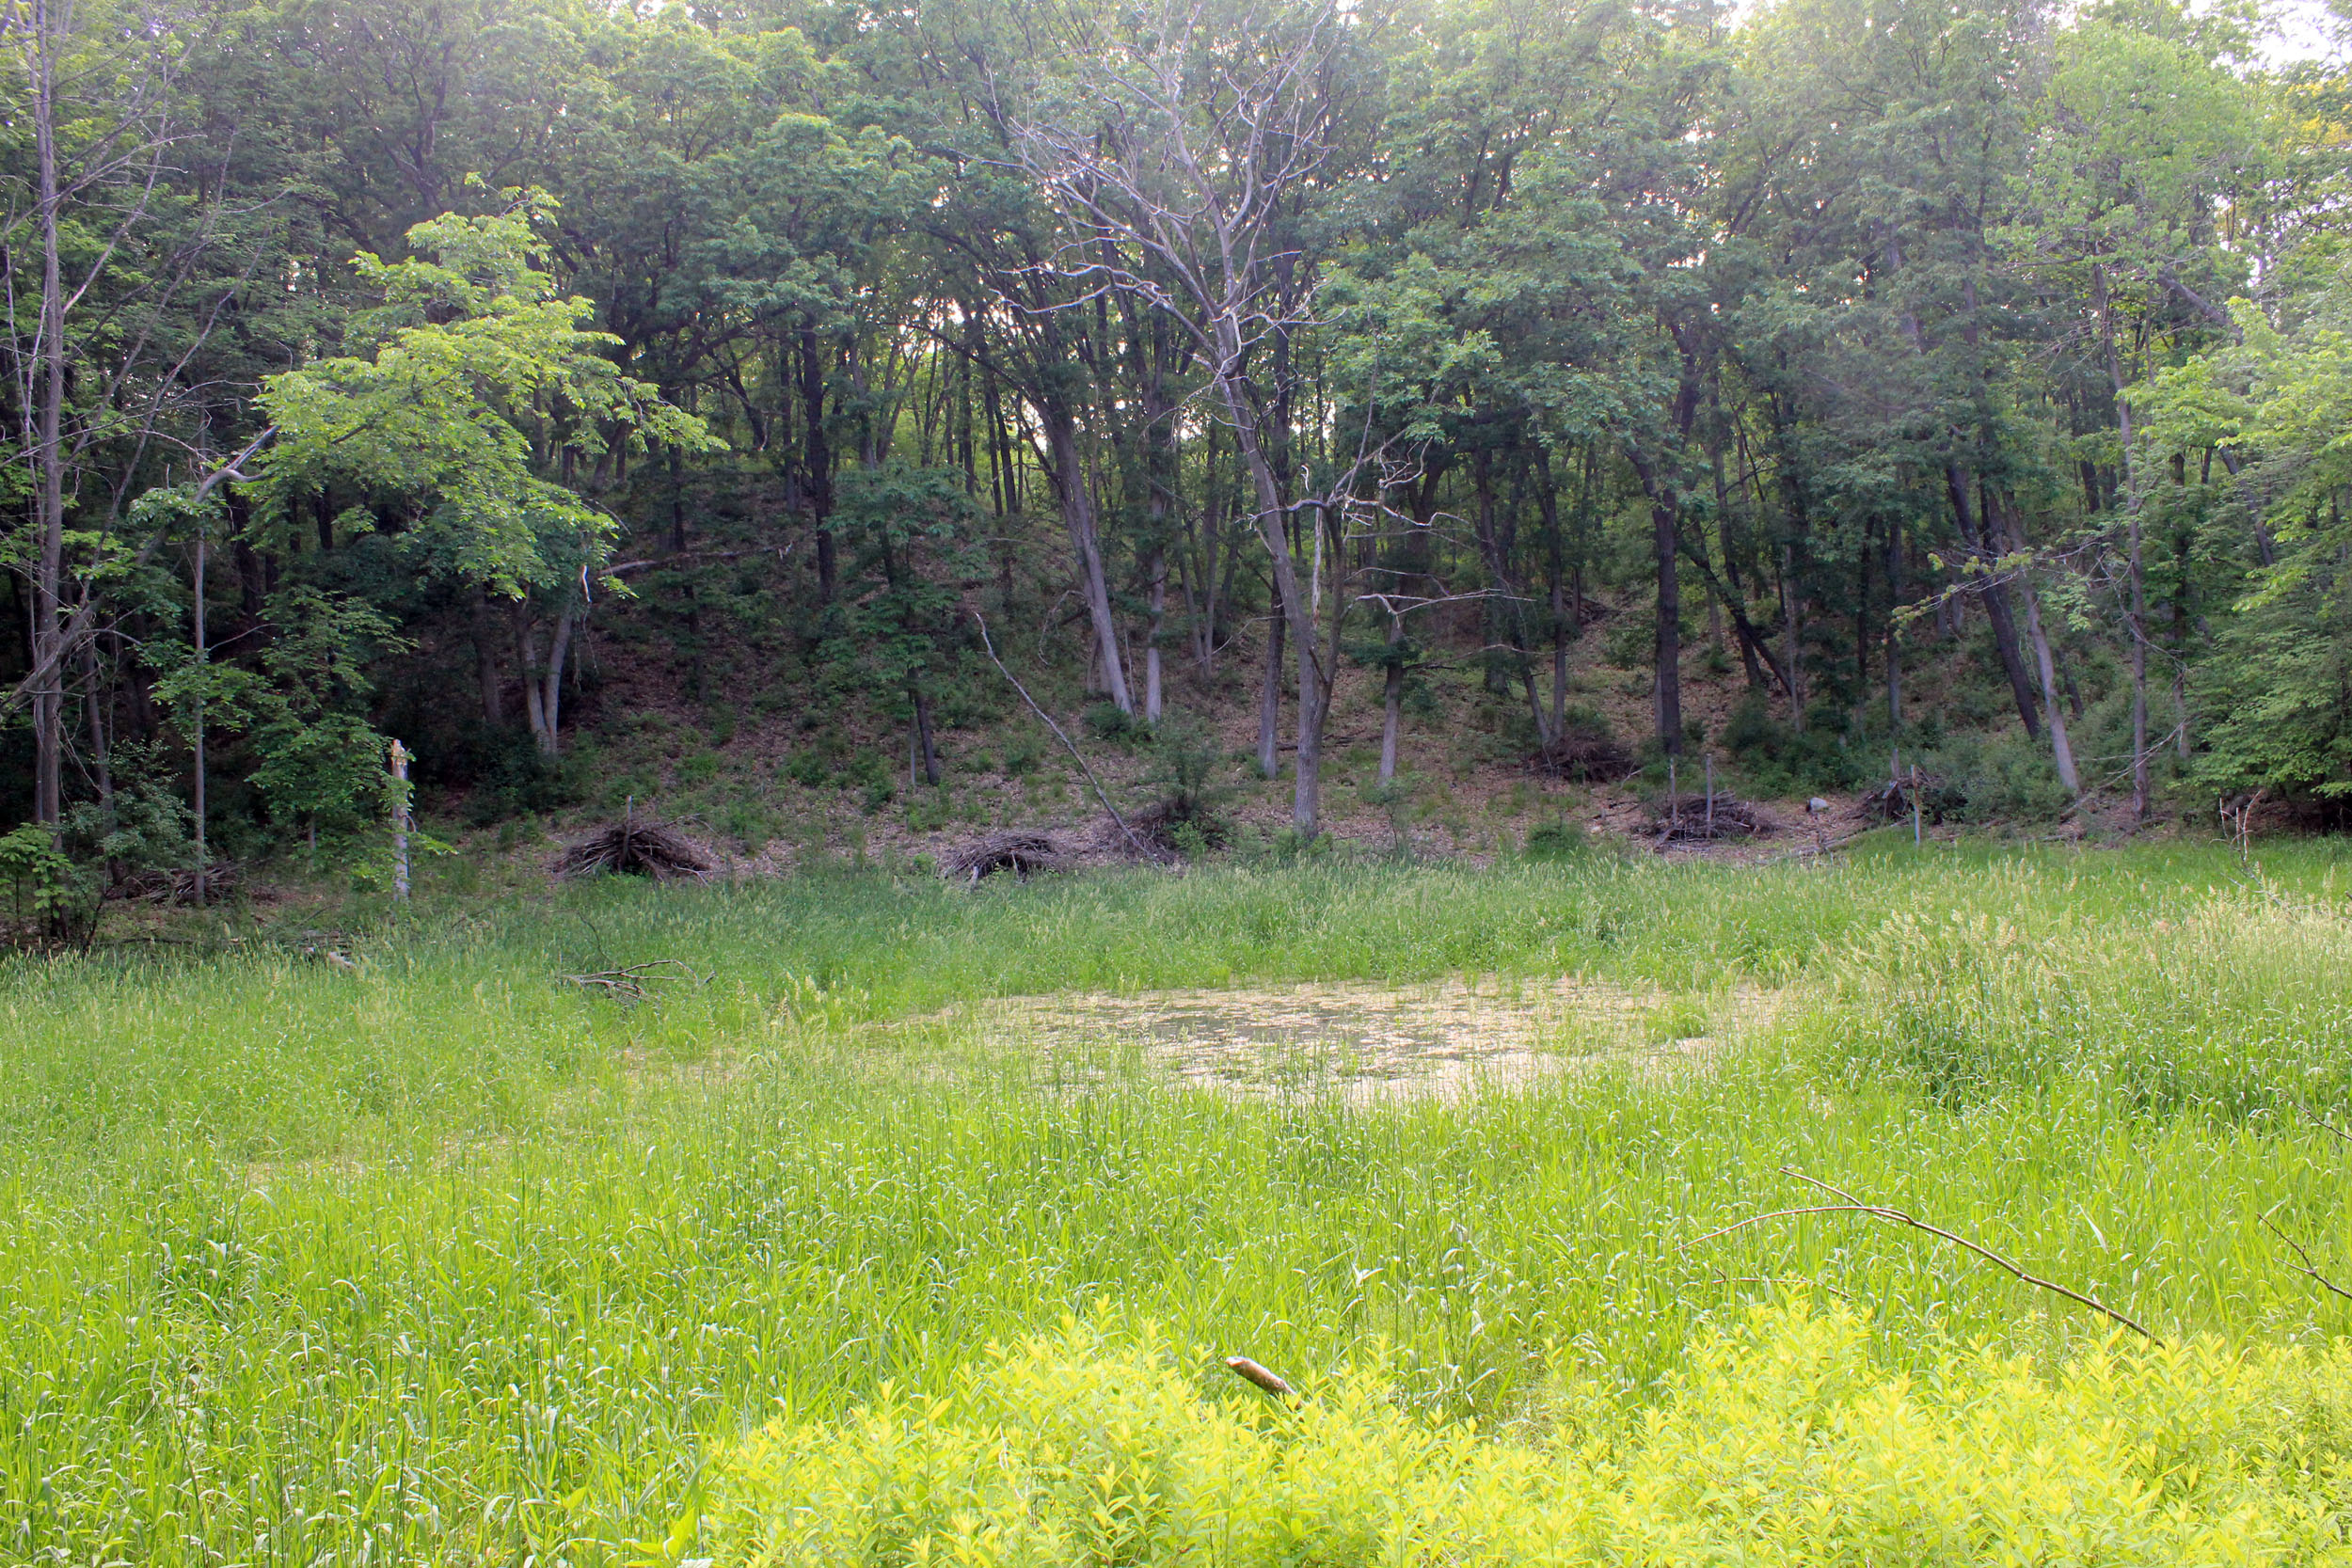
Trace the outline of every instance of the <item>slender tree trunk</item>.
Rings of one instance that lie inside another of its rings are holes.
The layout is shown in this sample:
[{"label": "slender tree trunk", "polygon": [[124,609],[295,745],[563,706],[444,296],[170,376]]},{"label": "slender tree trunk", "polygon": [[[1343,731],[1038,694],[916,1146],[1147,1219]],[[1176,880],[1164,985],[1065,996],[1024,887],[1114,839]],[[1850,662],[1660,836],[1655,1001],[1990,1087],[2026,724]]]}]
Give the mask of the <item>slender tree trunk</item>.
[{"label": "slender tree trunk", "polygon": [[939,764],[935,745],[930,700],[918,675],[909,680],[909,691],[914,711],[914,732],[924,783],[935,788],[940,783]]},{"label": "slender tree trunk", "polygon": [[1270,779],[1279,775],[1279,721],[1282,677],[1282,664],[1287,621],[1279,611],[1270,618],[1267,652],[1261,692],[1259,720],[1258,758],[1262,773]]},{"label": "slender tree trunk", "polygon": [[1161,645],[1167,597],[1168,565],[1165,548],[1154,547],[1149,562],[1149,615],[1145,664],[1145,720],[1155,725],[1161,721],[1163,705],[1163,654]]},{"label": "slender tree trunk", "polygon": [[[2056,770],[2070,798],[2079,802],[2083,794],[2060,696],[2060,677],[2031,582],[2021,575],[2017,583],[2026,609],[2026,635],[2035,657]],[[2010,552],[2023,548],[2023,529],[2012,511],[1988,490],[1986,499],[1986,523],[1990,535]]]},{"label": "slender tree trunk", "polygon": [[2128,625],[2132,683],[2132,815],[2136,821],[2146,819],[2150,806],[2145,590],[2140,485],[2133,451],[2135,436],[2132,406],[2122,367],[2113,317],[2113,304],[2105,264],[2094,261],[2091,268],[2093,305],[2100,321],[2103,345],[2114,397],[2122,455],[2123,489],[2127,529]]},{"label": "slender tree trunk", "polygon": [[1401,648],[1404,639],[1402,615],[1391,610],[1389,634],[1391,656],[1385,666],[1383,702],[1383,727],[1378,779],[1383,784],[1391,781],[1395,775],[1401,726],[1401,703],[1405,675]]},{"label": "slender tree trunk", "polygon": [[[90,746],[90,759],[99,794],[102,832],[111,834],[117,826],[115,788],[111,771],[107,694],[102,680],[102,670],[94,639],[84,642],[81,651],[86,687],[87,718]],[[110,879],[118,874],[117,863],[110,859],[108,865]]]},{"label": "slender tree trunk", "polygon": [[2047,708],[2048,725],[2054,762],[2062,785],[2073,799],[2080,801],[2081,786],[2061,706],[2054,657],[2038,610],[2038,598],[2029,585],[2020,584],[2025,604],[2028,637],[2033,649]]},{"label": "slender tree trunk", "polygon": [[831,448],[825,428],[824,404],[826,376],[818,332],[813,324],[803,327],[801,336],[801,392],[804,420],[803,466],[804,470],[803,490],[816,542],[820,600],[828,605],[834,601],[837,585],[836,544],[829,523],[834,499]]},{"label": "slender tree trunk", "polygon": [[192,791],[196,853],[194,902],[199,909],[209,902],[208,795],[206,716],[206,689],[208,656],[206,616],[206,590],[207,543],[199,531],[196,542],[193,578],[193,654],[199,677],[195,695],[192,730],[193,771]]},{"label": "slender tree trunk", "polygon": [[[1247,394],[1232,376],[1219,376],[1218,389],[1234,431],[1241,464],[1250,477],[1257,502],[1257,526],[1272,563],[1279,612],[1288,623],[1289,639],[1295,645],[1299,688],[1296,733],[1294,826],[1309,839],[1320,832],[1320,758],[1328,693],[1316,657],[1316,627],[1283,521],[1285,511],[1275,476],[1257,442],[1253,413]],[[1238,337],[1230,330],[1224,362],[1237,366],[1242,360]]]},{"label": "slender tree trunk", "polygon": [[[1996,580],[1986,584],[1982,594],[1997,651],[2029,739],[2041,739],[2041,726],[2032,686],[2020,653],[2016,628],[2005,587]],[[1946,465],[1947,490],[1963,541],[1983,564],[1990,566],[2002,552],[2001,531],[1993,515],[1992,503],[1988,496],[1981,533],[1971,502],[1972,488],[1956,460]]]},{"label": "slender tree trunk", "polygon": [[1074,421],[1067,410],[1048,405],[1041,412],[1053,465],[1051,477],[1079,568],[1079,581],[1101,654],[1105,690],[1120,711],[1132,714],[1135,710],[1120,653],[1117,627],[1108,594],[1098,527]]},{"label": "slender tree trunk", "polygon": [[1788,674],[1787,689],[1789,702],[1792,730],[1802,734],[1805,728],[1805,712],[1802,656],[1802,626],[1798,587],[1794,576],[1794,544],[1784,542],[1781,553],[1780,583],[1783,615],[1784,657]]},{"label": "slender tree trunk", "polygon": [[526,600],[516,605],[513,613],[513,626],[521,685],[525,698],[528,724],[534,741],[542,753],[552,754],[553,744],[545,706],[545,689],[539,678],[539,663],[529,606]]},{"label": "slender tree trunk", "polygon": [[1895,610],[1901,603],[1901,524],[1899,516],[1889,516],[1884,567],[1890,606],[1884,631],[1884,648],[1890,736],[1899,736],[1903,720],[1902,709],[1900,644]]},{"label": "slender tree trunk", "polygon": [[541,748],[551,760],[559,753],[561,683],[579,615],[574,607],[567,605],[558,612],[544,677],[544,691],[541,704],[544,726]]},{"label": "slender tree trunk", "polygon": [[1679,679],[1679,506],[1650,464],[1637,452],[1629,454],[1651,505],[1657,598],[1654,655],[1654,712],[1657,739],[1664,755],[1678,756],[1682,749],[1682,721]]},{"label": "slender tree trunk", "polygon": [[56,72],[53,57],[57,22],[47,0],[34,0],[29,24],[38,187],[37,195],[42,261],[34,476],[39,556],[34,580],[33,668],[48,672],[30,705],[35,741],[35,821],[55,827],[62,816],[64,649],[64,460],[62,425],[66,396],[65,291],[60,258],[61,197],[56,142]]}]

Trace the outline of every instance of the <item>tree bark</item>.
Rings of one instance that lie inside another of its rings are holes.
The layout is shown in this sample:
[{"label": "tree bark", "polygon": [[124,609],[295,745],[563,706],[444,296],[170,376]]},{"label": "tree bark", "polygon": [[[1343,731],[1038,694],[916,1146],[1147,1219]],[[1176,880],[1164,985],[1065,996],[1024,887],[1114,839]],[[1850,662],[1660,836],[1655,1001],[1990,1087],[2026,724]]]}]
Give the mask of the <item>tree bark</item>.
[{"label": "tree bark", "polygon": [[575,608],[567,604],[558,614],[544,676],[544,690],[541,705],[544,721],[541,748],[551,760],[559,754],[561,683],[579,614]]},{"label": "tree bark", "polygon": [[[2041,727],[2032,687],[2019,649],[2017,630],[2004,586],[1996,580],[1985,583],[1983,598],[1998,653],[2029,739],[2041,739]],[[1997,528],[1993,519],[1989,501],[1981,533],[1971,505],[1972,488],[1956,459],[1946,464],[1945,472],[1947,492],[1962,539],[1975,556],[1989,568],[2001,553]]]},{"label": "tree bark", "polygon": [[2093,305],[2100,318],[2104,349],[2113,390],[2121,446],[2127,531],[2128,625],[2132,683],[2132,814],[2135,821],[2145,820],[2150,809],[2145,586],[2139,477],[2133,454],[2134,434],[2133,416],[2115,332],[2112,297],[2104,263],[2092,262]]},{"label": "tree bark", "polygon": [[1654,653],[1654,712],[1657,740],[1664,755],[1678,756],[1682,750],[1682,722],[1679,680],[1679,511],[1677,499],[1664,487],[1650,463],[1639,453],[1628,454],[1651,505],[1657,602]]},{"label": "tree bark", "polygon": [[1158,724],[1163,711],[1163,654],[1161,645],[1167,599],[1168,566],[1165,549],[1156,547],[1152,552],[1148,568],[1149,591],[1149,615],[1145,654],[1145,719],[1148,723]]},{"label": "tree bark", "polygon": [[196,542],[193,578],[193,653],[199,678],[195,694],[192,731],[193,771],[192,791],[196,858],[193,900],[199,909],[207,905],[209,893],[209,854],[207,832],[208,801],[206,705],[207,657],[206,591],[207,543],[200,531]]},{"label": "tree bark", "polygon": [[1270,619],[1267,651],[1261,691],[1257,755],[1262,773],[1270,780],[1279,774],[1279,723],[1282,661],[1287,623],[1279,610]]},{"label": "tree bark", "polygon": [[1101,655],[1105,690],[1120,711],[1133,714],[1134,706],[1120,652],[1117,627],[1109,598],[1097,522],[1073,417],[1068,409],[1049,401],[1040,407],[1051,459],[1049,478],[1055,489],[1078,567],[1079,582]]},{"label": "tree bark", "polygon": [[803,327],[801,336],[801,392],[804,420],[803,462],[803,489],[815,537],[820,600],[829,605],[835,596],[837,582],[836,545],[829,521],[834,500],[831,448],[825,429],[824,404],[826,378],[818,330],[813,324]]},{"label": "tree bark", "polygon": [[64,647],[63,587],[64,519],[62,424],[66,397],[65,292],[60,258],[60,191],[57,152],[54,15],[44,0],[35,0],[31,21],[32,104],[38,169],[38,202],[42,261],[35,472],[35,511],[40,539],[34,582],[33,664],[49,673],[32,696],[30,718],[36,736],[34,820],[55,828],[62,816]]}]

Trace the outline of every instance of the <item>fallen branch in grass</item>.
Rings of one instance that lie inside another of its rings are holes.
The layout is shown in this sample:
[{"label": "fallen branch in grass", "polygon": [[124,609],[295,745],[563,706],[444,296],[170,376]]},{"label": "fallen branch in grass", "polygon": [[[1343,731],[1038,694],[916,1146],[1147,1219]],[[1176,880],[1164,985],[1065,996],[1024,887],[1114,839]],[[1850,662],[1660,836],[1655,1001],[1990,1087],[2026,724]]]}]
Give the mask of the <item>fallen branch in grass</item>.
[{"label": "fallen branch in grass", "polygon": [[632,1001],[648,999],[654,985],[691,980],[698,987],[707,983],[709,976],[698,974],[681,959],[664,958],[607,970],[564,975],[564,979],[586,990]]},{"label": "fallen branch in grass", "polygon": [[1227,1368],[1241,1378],[1266,1392],[1281,1398],[1296,1398],[1296,1391],[1286,1380],[1248,1356],[1233,1354],[1226,1359]]},{"label": "fallen branch in grass", "polygon": [[1727,1234],[1773,1220],[1813,1214],[1855,1213],[1931,1234],[1981,1257],[2024,1282],[2085,1306],[2160,1346],[2165,1341],[2136,1320],[2090,1296],[2033,1275],[2010,1259],[1965,1237],[1925,1221],[1906,1212],[1887,1206],[1869,1203],[1831,1183],[1811,1177],[1790,1166],[1782,1166],[1779,1173],[1832,1194],[1846,1201],[1837,1204],[1804,1206],[1754,1215],[1683,1243],[1676,1250],[1682,1251]]},{"label": "fallen branch in grass", "polygon": [[2338,1296],[2352,1301],[2352,1292],[2317,1271],[2305,1248],[2280,1228],[2265,1214],[2259,1216],[2260,1223],[2296,1254],[2298,1262],[2293,1269]]}]

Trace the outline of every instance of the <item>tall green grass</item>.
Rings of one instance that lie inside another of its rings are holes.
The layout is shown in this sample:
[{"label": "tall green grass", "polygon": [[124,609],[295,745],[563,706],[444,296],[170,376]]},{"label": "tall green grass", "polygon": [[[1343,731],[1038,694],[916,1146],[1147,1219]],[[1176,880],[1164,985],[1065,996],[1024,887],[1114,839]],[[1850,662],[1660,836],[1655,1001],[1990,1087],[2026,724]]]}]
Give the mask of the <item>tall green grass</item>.
[{"label": "tall green grass", "polygon": [[[2280,855],[2251,886],[2230,858],[2186,849],[2091,855],[1942,851],[1736,871],[1624,863],[1134,876],[962,892],[916,879],[834,876],[740,889],[589,888],[489,913],[450,910],[343,943],[349,972],[257,936],[223,955],[12,962],[0,973],[0,1549],[6,1560],[442,1563],[662,1560],[674,1523],[695,1513],[708,1443],[776,1416],[824,1420],[897,1384],[943,1387],[983,1345],[1115,1306],[1155,1315],[1171,1338],[1317,1377],[1385,1341],[1396,1387],[1433,1416],[1532,1420],[1548,1380],[1570,1374],[1645,1402],[1711,1324],[1761,1296],[1838,1292],[1875,1310],[1881,1355],[1922,1365],[1970,1336],[2053,1356],[2083,1350],[2106,1325],[1943,1244],[1848,1216],[1774,1221],[1685,1250],[1704,1231],[1804,1197],[1777,1169],[1789,1164],[1972,1235],[2156,1327],[2270,1342],[2329,1338],[2348,1321],[2261,1226],[2266,1212],[2328,1269],[2351,1254],[2352,1149],[2312,1122],[2343,1101],[2347,948],[2332,854]],[[1314,1094],[1251,1105],[1160,1082],[1108,1044],[1089,1061],[982,1044],[948,1026],[867,1030],[980,995],[1304,978],[1413,980],[1459,970],[1638,980],[1702,999],[1734,983],[1783,988],[1776,1022],[1705,1076],[1663,1083],[1629,1070],[1453,1104],[1359,1110]],[[586,996],[563,974],[663,956],[689,958],[709,980],[636,1007]]]}]

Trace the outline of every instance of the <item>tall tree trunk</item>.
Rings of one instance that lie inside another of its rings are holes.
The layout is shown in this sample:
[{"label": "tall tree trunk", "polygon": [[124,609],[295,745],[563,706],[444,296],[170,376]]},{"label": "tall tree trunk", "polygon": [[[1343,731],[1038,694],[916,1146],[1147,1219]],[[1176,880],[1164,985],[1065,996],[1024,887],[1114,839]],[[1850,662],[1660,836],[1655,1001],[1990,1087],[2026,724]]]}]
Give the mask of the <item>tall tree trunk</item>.
[{"label": "tall tree trunk", "polygon": [[193,898],[196,907],[205,907],[209,897],[208,797],[206,685],[209,678],[206,613],[207,543],[200,531],[196,542],[193,576],[193,655],[199,677],[195,694],[192,731],[193,769],[192,791],[196,858]]},{"label": "tall tree trunk", "polygon": [[1677,500],[1646,458],[1637,453],[1628,454],[1651,505],[1657,598],[1654,653],[1654,711],[1656,737],[1663,754],[1678,757],[1683,744],[1679,674],[1679,512]]},{"label": "tall tree trunk", "polygon": [[[2049,638],[2039,611],[2038,598],[2029,580],[2021,574],[2017,583],[2026,609],[2026,633],[2036,661],[2056,770],[2070,798],[2079,802],[2083,794],[2060,696],[2060,682]],[[1989,535],[2002,553],[2014,553],[2024,548],[2023,523],[1994,491],[1986,491],[1986,524]]]},{"label": "tall tree trunk", "polygon": [[65,287],[61,277],[59,174],[56,142],[56,72],[52,52],[57,43],[57,21],[46,0],[34,0],[30,21],[34,130],[38,168],[38,203],[42,259],[34,499],[39,543],[34,584],[33,660],[35,671],[47,671],[30,704],[35,740],[34,820],[54,827],[61,821],[62,810],[64,652],[64,466],[62,425],[66,398]]},{"label": "tall tree trunk", "polygon": [[2128,625],[2132,683],[2132,812],[2135,821],[2145,820],[2150,807],[2145,583],[2142,552],[2142,506],[2137,467],[2135,461],[2133,412],[2121,362],[2114,324],[2112,299],[2104,263],[2093,261],[2091,268],[2093,304],[2100,319],[2104,349],[2112,387],[2121,445],[2127,531]]},{"label": "tall tree trunk", "polygon": [[1161,646],[1167,597],[1168,565],[1165,548],[1153,547],[1148,568],[1149,589],[1149,614],[1145,660],[1145,718],[1147,722],[1156,724],[1161,721],[1163,706],[1163,655]]},{"label": "tall tree trunk", "polygon": [[1802,734],[1805,728],[1805,706],[1802,656],[1802,625],[1799,589],[1794,575],[1794,546],[1792,542],[1783,542],[1780,560],[1780,587],[1783,615],[1784,657],[1792,731]]},{"label": "tall tree trunk", "polygon": [[1068,409],[1048,403],[1041,410],[1052,463],[1050,474],[1079,569],[1079,583],[1101,655],[1105,690],[1120,711],[1133,714],[1134,706],[1120,652],[1117,626],[1110,603],[1093,500],[1073,418]]},{"label": "tall tree trunk", "polygon": [[575,606],[566,604],[558,613],[548,657],[541,705],[544,724],[541,748],[550,759],[557,756],[559,749],[561,697],[561,683],[579,615]]},{"label": "tall tree trunk", "polygon": [[[1251,480],[1257,504],[1256,525],[1270,559],[1279,611],[1285,621],[1296,661],[1298,687],[1293,826],[1311,840],[1320,832],[1320,759],[1328,692],[1317,660],[1315,624],[1284,523],[1285,513],[1280,487],[1257,440],[1254,411],[1235,373],[1216,377],[1221,400],[1233,427],[1240,462]],[[1238,334],[1229,326],[1223,363],[1237,367],[1243,359]]]},{"label": "tall tree trunk", "polygon": [[553,754],[553,741],[547,721],[544,688],[539,678],[540,666],[529,601],[518,601],[513,609],[512,621],[521,686],[525,699],[528,724],[534,742],[543,754]]},{"label": "tall tree trunk", "polygon": [[1884,649],[1890,735],[1899,740],[1902,721],[1901,669],[1899,636],[1896,612],[1901,602],[1901,524],[1899,516],[1890,515],[1887,526],[1885,570],[1889,605],[1884,632]]},{"label": "tall tree trunk", "polygon": [[1402,614],[1391,609],[1389,631],[1390,654],[1384,669],[1383,724],[1378,780],[1383,784],[1392,781],[1395,775],[1401,727],[1401,703],[1405,673],[1401,644],[1405,641]]},{"label": "tall tree trunk", "polygon": [[816,542],[820,599],[832,604],[837,588],[836,543],[829,522],[834,500],[832,451],[825,428],[824,405],[826,376],[818,332],[813,324],[803,326],[801,335],[801,393],[804,420],[803,465],[804,475],[803,488]]},{"label": "tall tree trunk", "polygon": [[116,804],[114,784],[111,772],[108,705],[95,640],[83,642],[81,655],[86,690],[86,714],[90,744],[90,760],[98,791],[103,831],[111,834],[116,825]]},{"label": "tall tree trunk", "polygon": [[1262,773],[1269,780],[1279,775],[1279,722],[1282,678],[1282,666],[1287,620],[1279,610],[1270,619],[1267,650],[1261,690],[1257,754]]},{"label": "tall tree trunk", "polygon": [[[1997,580],[1987,582],[1982,594],[1998,654],[2029,739],[2041,739],[2041,726],[2033,689],[2019,650],[2017,631],[2005,587]],[[1999,529],[1993,516],[1989,498],[1981,533],[1971,503],[1972,488],[1957,461],[1948,461],[1945,468],[1947,490],[1963,541],[1977,559],[1990,569],[2002,552]]]}]

